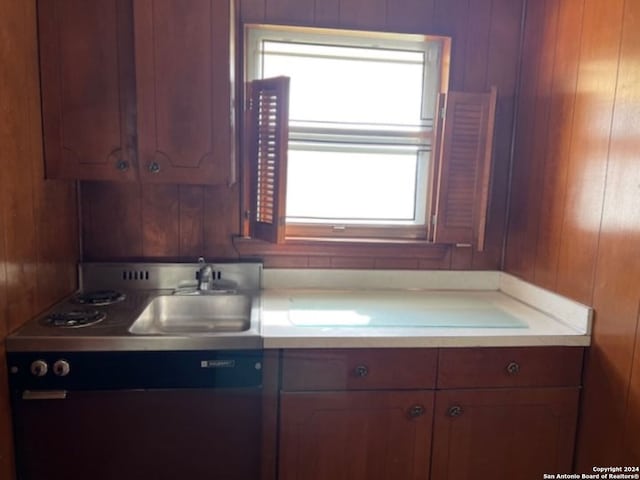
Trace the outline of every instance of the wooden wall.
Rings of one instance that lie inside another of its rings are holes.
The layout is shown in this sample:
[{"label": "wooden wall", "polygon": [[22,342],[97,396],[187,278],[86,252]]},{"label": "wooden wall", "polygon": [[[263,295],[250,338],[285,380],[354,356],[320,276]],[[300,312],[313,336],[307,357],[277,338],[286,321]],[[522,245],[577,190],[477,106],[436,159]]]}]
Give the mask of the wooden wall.
[{"label": "wooden wall", "polygon": [[0,0],[0,150],[0,478],[9,479],[13,477],[10,422],[4,344],[4,338],[8,333],[76,288],[76,263],[79,256],[75,184],[71,183],[44,181],[36,41],[35,2],[8,0]]},{"label": "wooden wall", "polygon": [[[588,470],[594,465],[640,464],[640,346],[639,341],[640,287],[640,167],[636,153],[640,147],[640,3],[629,0],[533,0],[528,2],[511,205],[505,267],[509,272],[596,307],[594,345],[588,357],[577,456],[578,468]],[[77,257],[75,194],[73,184],[43,181],[37,83],[35,20],[33,2],[0,0],[0,168],[0,340],[19,324],[75,288],[75,264]],[[445,253],[440,268],[496,268],[499,263],[503,227],[522,0],[242,0],[241,17],[248,22],[271,22],[442,34],[454,37],[452,88],[482,90],[497,83],[500,95],[488,254],[476,255],[464,249]],[[84,181],[80,201],[84,258],[94,260],[133,258],[189,259],[202,254],[212,258],[236,258],[231,238],[239,232],[238,187],[145,186]],[[267,259],[272,265],[291,264],[302,266],[393,266],[398,264],[362,257],[356,261],[336,255],[326,263],[300,253],[292,257]],[[10,478],[9,422],[6,388],[0,388],[0,478]],[[0,386],[5,384],[4,346],[0,346]],[[421,263],[403,262],[405,268],[420,268]]]},{"label": "wooden wall", "polygon": [[640,227],[640,2],[628,0],[537,0],[528,2],[523,59],[522,91],[520,95],[513,185],[505,270],[594,307],[596,311],[593,344],[588,357],[578,442],[577,465],[581,471],[590,471],[593,465],[636,465],[640,462]]},{"label": "wooden wall", "polygon": [[[263,257],[266,266],[389,268],[477,268],[499,268],[504,232],[509,157],[519,52],[520,30],[523,0],[240,0],[238,17],[246,23],[276,23],[447,35],[453,37],[451,88],[458,90],[485,91],[495,83],[499,90],[495,163],[488,230],[488,250],[480,255],[464,248],[425,247],[418,255],[398,255],[377,249],[348,251],[313,249],[268,253]],[[234,259],[239,256],[231,239],[240,233],[239,187],[148,186],[83,182],[81,188],[83,255],[86,260],[145,259],[191,260],[200,255],[210,258]]]}]

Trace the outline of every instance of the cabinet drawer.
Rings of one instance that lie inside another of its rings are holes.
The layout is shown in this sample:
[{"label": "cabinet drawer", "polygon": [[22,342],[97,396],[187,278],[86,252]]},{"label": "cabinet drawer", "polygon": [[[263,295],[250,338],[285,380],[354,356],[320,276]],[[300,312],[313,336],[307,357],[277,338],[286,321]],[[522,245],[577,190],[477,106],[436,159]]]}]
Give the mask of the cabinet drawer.
[{"label": "cabinet drawer", "polygon": [[282,373],[282,389],[290,391],[319,390],[408,389],[426,389],[435,387],[437,350],[421,349],[348,349],[334,350],[328,349],[316,350],[299,349],[301,350],[285,350],[283,354]]},{"label": "cabinet drawer", "polygon": [[521,347],[519,348],[470,348],[440,349],[437,388],[509,387],[518,386],[576,386],[581,384],[581,378],[583,355],[583,347]]}]

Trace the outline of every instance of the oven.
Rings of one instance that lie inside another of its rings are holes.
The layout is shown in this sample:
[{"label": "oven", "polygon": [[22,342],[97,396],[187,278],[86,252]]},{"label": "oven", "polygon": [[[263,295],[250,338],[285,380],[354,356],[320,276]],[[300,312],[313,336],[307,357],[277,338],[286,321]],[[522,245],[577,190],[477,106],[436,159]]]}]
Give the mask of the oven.
[{"label": "oven", "polygon": [[131,351],[109,352],[70,351],[48,352],[9,352],[7,357],[9,365],[18,480],[177,480],[246,480],[258,478],[260,450],[262,355],[261,350],[230,350],[226,351]]}]

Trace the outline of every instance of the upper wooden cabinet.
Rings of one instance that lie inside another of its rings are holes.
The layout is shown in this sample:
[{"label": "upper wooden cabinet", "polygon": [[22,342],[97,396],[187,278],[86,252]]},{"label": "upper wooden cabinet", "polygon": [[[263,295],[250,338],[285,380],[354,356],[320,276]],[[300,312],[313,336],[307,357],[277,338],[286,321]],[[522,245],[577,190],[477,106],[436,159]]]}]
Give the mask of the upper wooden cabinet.
[{"label": "upper wooden cabinet", "polygon": [[75,0],[39,0],[39,15],[45,150],[48,177],[93,180],[140,180],[144,182],[197,184],[223,184],[233,181],[233,118],[231,38],[233,22],[233,2],[226,0],[192,0],[187,3],[177,0],[97,0],[90,2]]},{"label": "upper wooden cabinet", "polygon": [[82,0],[40,0],[38,7],[44,141],[47,178],[60,178],[118,180],[135,180],[135,115],[133,49],[130,2],[119,0],[86,1]]},{"label": "upper wooden cabinet", "polygon": [[134,30],[135,34],[138,147],[141,179],[150,182],[167,182],[167,178],[178,183],[226,183],[229,179],[232,114],[230,77],[232,61],[230,54],[230,3],[226,0],[134,0]]}]

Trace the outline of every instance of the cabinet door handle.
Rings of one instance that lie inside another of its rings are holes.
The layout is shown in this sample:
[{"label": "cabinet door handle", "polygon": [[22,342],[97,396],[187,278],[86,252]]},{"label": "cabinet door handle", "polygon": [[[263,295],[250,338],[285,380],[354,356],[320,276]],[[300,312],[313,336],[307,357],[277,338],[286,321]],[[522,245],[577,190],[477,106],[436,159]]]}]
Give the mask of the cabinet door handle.
[{"label": "cabinet door handle", "polygon": [[416,418],[422,416],[425,412],[425,407],[422,405],[417,404],[412,406],[408,409],[408,414],[409,418]]},{"label": "cabinet door handle", "polygon": [[116,163],[116,169],[123,172],[129,169],[129,163],[126,161],[122,159],[119,159]]},{"label": "cabinet door handle", "polygon": [[448,409],[447,414],[450,417],[457,417],[461,415],[462,415],[463,411],[462,407],[458,405],[453,405],[455,406],[452,406]]},{"label": "cabinet door handle", "polygon": [[148,169],[150,172],[155,174],[160,172],[161,167],[160,166],[156,161],[152,162],[148,165]]},{"label": "cabinet door handle", "polygon": [[123,158],[123,152],[121,148],[117,148],[110,153],[108,157],[108,161],[112,162],[115,169],[120,172],[124,172],[128,170],[129,166],[129,162]]},{"label": "cabinet door handle", "polygon": [[506,370],[509,375],[515,375],[519,373],[520,371],[520,366],[517,362],[513,361],[507,365]]},{"label": "cabinet door handle", "polygon": [[359,365],[354,368],[354,373],[356,377],[364,377],[368,376],[369,372],[368,366],[364,365]]}]

